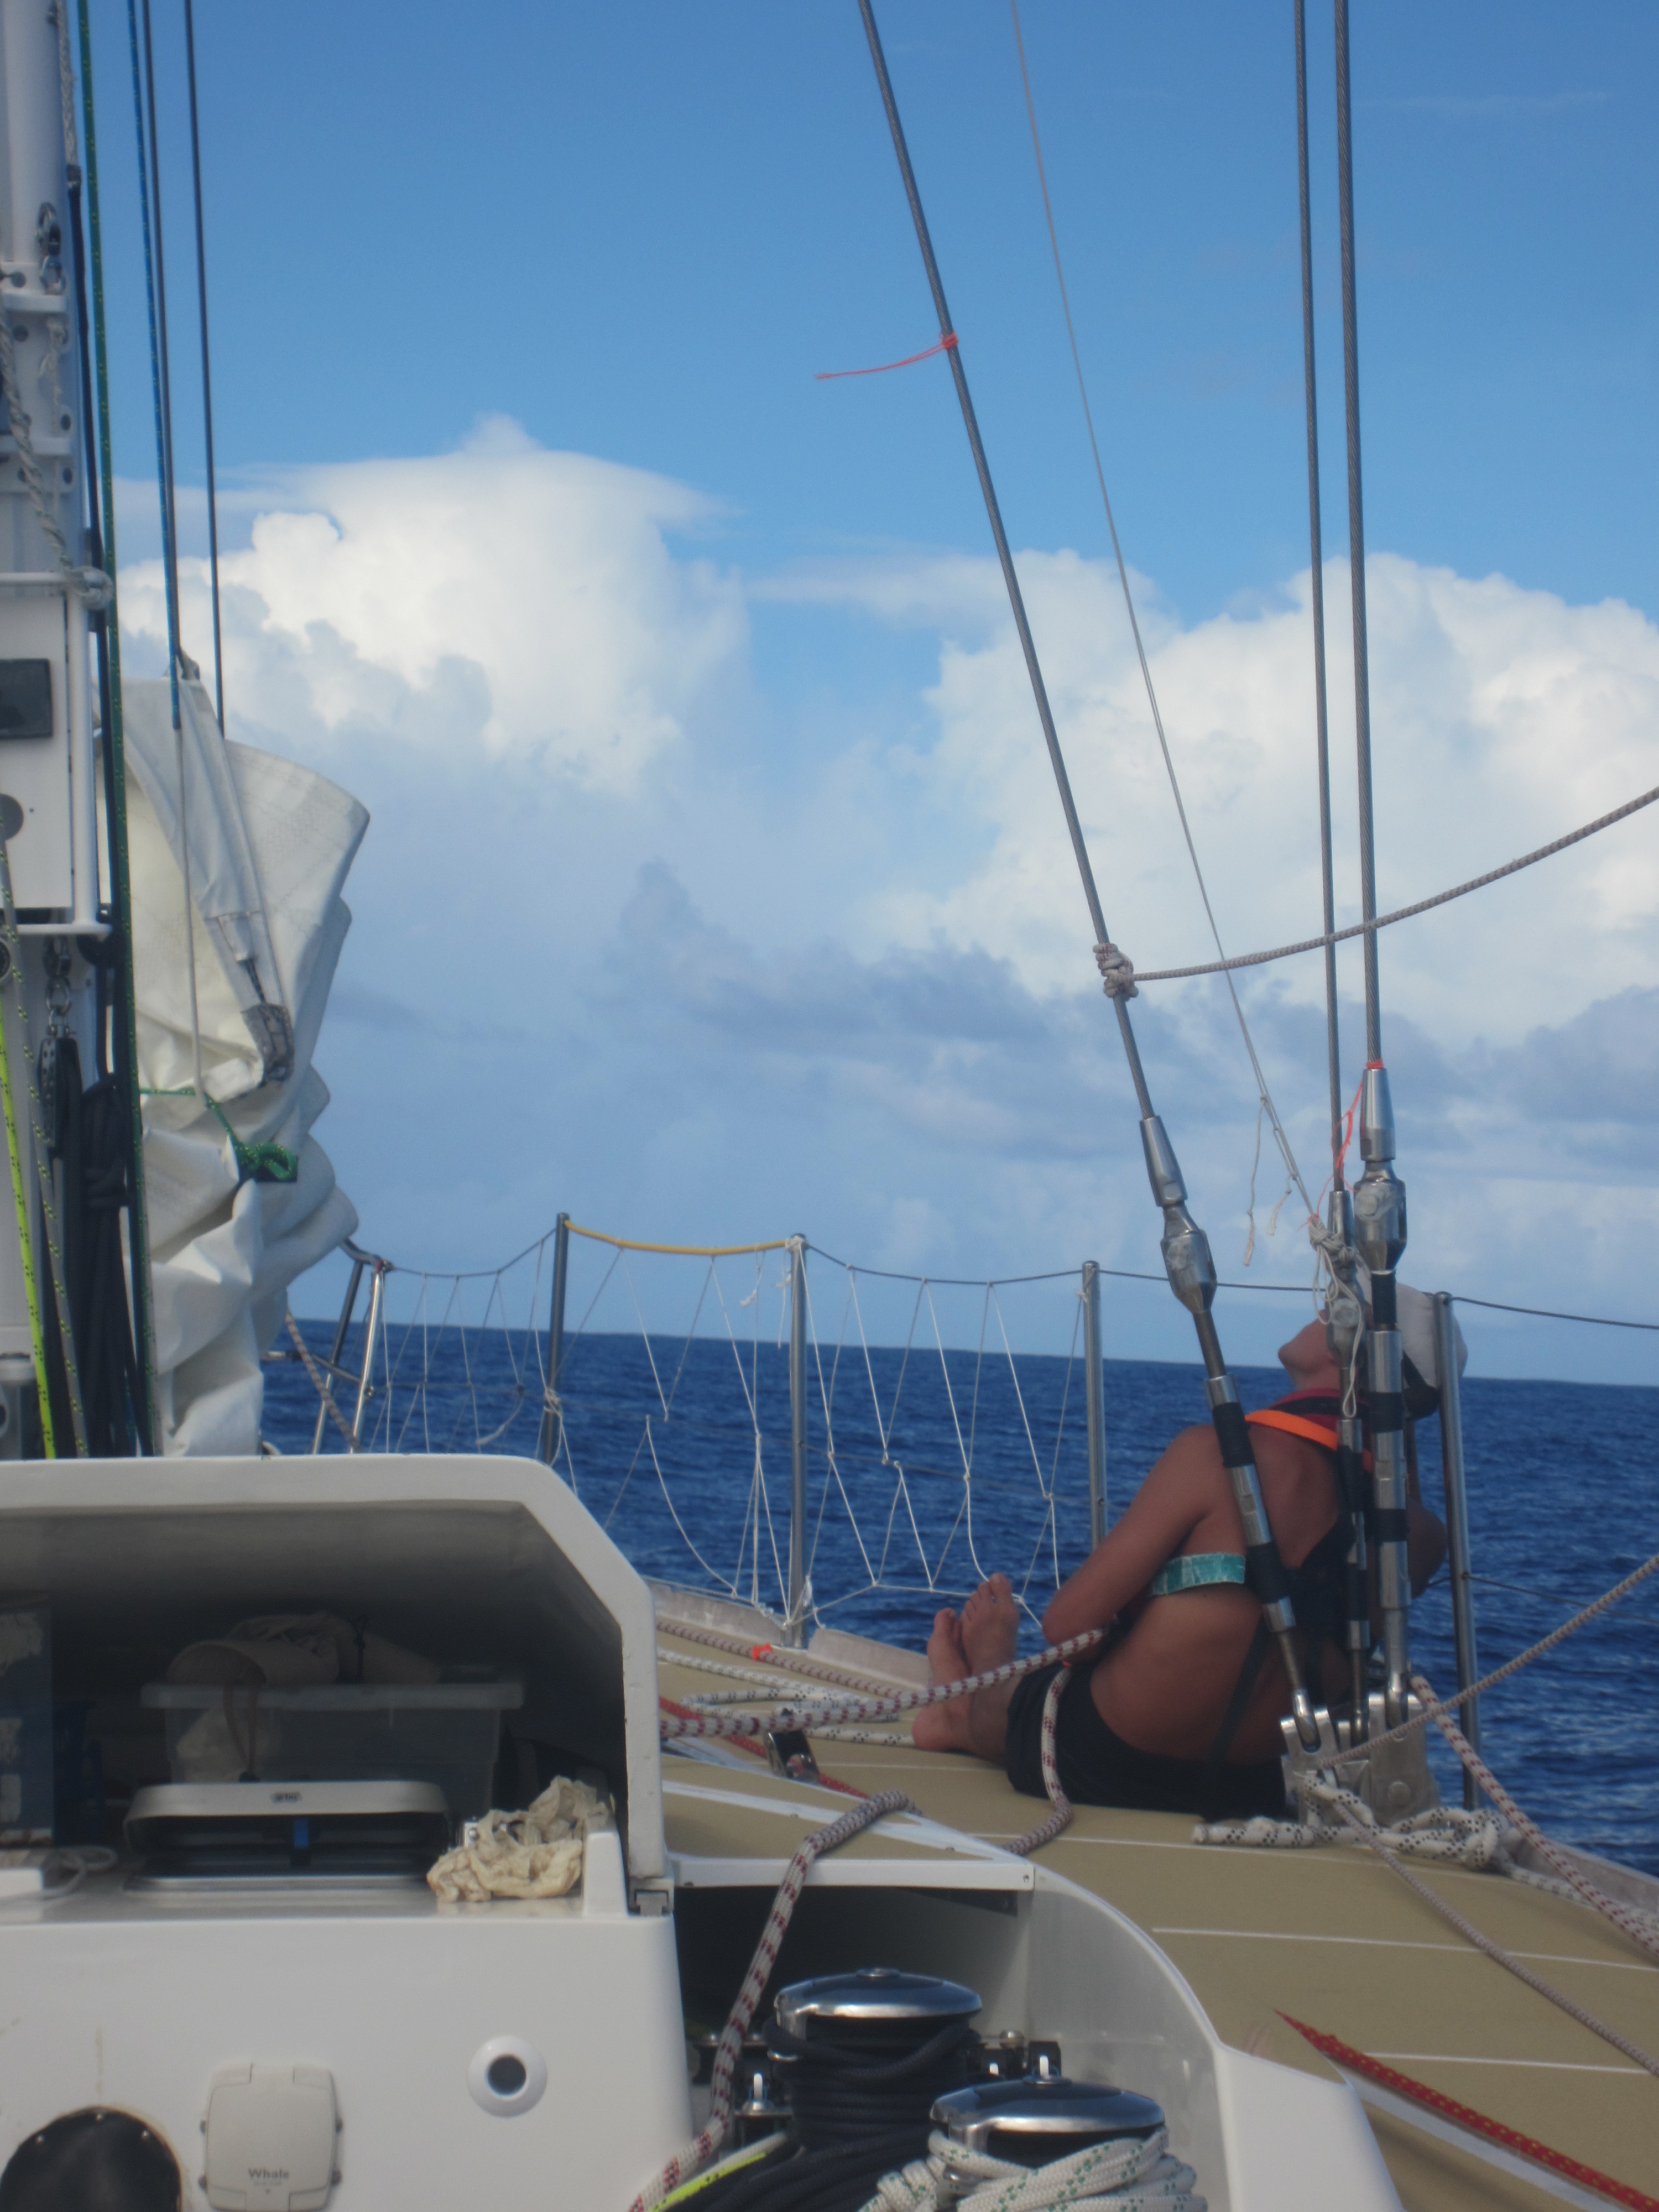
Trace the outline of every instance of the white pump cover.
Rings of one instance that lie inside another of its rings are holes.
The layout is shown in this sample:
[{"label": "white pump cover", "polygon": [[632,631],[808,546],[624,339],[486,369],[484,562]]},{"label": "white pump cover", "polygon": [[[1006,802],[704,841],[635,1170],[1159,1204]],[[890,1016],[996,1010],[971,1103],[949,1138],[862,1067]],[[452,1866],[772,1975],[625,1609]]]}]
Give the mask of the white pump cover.
[{"label": "white pump cover", "polygon": [[[369,819],[362,804],[313,771],[254,748],[223,741],[200,684],[180,684],[180,732],[173,730],[170,686],[164,681],[123,684],[140,1083],[145,1092],[144,1166],[152,1258],[157,1385],[162,1449],[170,1455],[229,1455],[258,1452],[263,1407],[262,1353],[273,1344],[286,1316],[288,1285],[355,1231],[358,1218],[310,1131],[330,1095],[311,1060],[350,914],[340,892]],[[274,1141],[299,1156],[294,1182],[243,1182],[224,1123],[196,1099],[189,965],[193,945],[204,1087],[245,1145]],[[179,763],[181,749],[193,912],[191,937],[185,927]],[[292,1072],[283,1080],[265,1079],[285,1051],[284,1024],[292,1020]]]}]

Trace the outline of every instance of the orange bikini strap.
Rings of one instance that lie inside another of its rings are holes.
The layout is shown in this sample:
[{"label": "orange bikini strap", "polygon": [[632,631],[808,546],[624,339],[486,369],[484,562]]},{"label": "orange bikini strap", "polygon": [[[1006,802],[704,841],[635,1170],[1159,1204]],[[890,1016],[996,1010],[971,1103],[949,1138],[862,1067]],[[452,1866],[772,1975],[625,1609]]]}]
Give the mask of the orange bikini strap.
[{"label": "orange bikini strap", "polygon": [[1311,1441],[1328,1449],[1335,1449],[1338,1441],[1338,1431],[1334,1422],[1318,1420],[1271,1408],[1247,1414],[1246,1424],[1273,1428]]},{"label": "orange bikini strap", "polygon": [[[1334,1452],[1339,1443],[1339,1432],[1335,1422],[1307,1418],[1272,1408],[1249,1413],[1246,1417],[1247,1425],[1267,1427],[1310,1441],[1325,1449]],[[1372,1455],[1368,1452],[1364,1455],[1366,1468],[1370,1468]]]}]

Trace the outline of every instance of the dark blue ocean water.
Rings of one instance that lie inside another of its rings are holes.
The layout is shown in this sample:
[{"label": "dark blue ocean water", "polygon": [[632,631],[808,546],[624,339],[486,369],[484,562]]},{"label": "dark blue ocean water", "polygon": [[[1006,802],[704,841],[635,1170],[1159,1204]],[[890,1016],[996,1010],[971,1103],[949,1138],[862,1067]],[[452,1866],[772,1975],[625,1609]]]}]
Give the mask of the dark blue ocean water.
[{"label": "dark blue ocean water", "polygon": [[[853,1347],[814,1372],[811,1429],[811,1588],[823,1620],[920,1646],[936,1609],[996,1568],[1010,1573],[1035,1613],[1088,1548],[1087,1466],[1081,1364],[1062,1357],[886,1349]],[[699,1338],[587,1334],[572,1341],[562,1380],[570,1474],[580,1497],[641,1572],[778,1604],[787,1560],[791,1437],[786,1351]],[[1659,1484],[1652,1469],[1659,1389],[1467,1378],[1463,1390],[1471,1536],[1481,1670],[1514,1656],[1659,1548]],[[1486,1699],[1481,1714],[1486,1755],[1524,1807],[1562,1837],[1659,1874],[1659,1576]],[[374,1401],[374,1444],[410,1449],[534,1453],[541,1395],[534,1346],[501,1329],[402,1334],[388,1330],[393,1386]],[[1206,1417],[1200,1370],[1170,1363],[1106,1362],[1109,1510],[1115,1518],[1173,1431]],[[318,1400],[297,1364],[268,1367],[267,1435],[283,1451],[309,1450]],[[1413,1612],[1413,1658],[1438,1686],[1455,1680],[1444,1571]],[[1248,1407],[1267,1403],[1285,1386],[1279,1370],[1244,1370],[1238,1378]],[[1442,1496],[1437,1429],[1419,1431],[1425,1499]],[[1431,1747],[1447,1799],[1462,1801],[1455,1765],[1436,1739]],[[308,1322],[307,1341],[325,1354],[332,1330]]]}]

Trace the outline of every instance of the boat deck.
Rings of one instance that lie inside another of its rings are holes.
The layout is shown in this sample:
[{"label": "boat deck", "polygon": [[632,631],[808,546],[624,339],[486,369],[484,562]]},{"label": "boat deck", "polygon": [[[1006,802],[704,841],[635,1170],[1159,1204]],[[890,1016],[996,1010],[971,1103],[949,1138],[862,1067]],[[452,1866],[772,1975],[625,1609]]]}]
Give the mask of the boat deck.
[{"label": "boat deck", "polygon": [[[1195,1845],[1188,1817],[1079,1806],[1070,1828],[1036,1855],[1042,1863],[1107,1900],[1153,1938],[1186,1977],[1224,2041],[1327,2077],[1335,2069],[1285,2020],[1288,2014],[1635,2191],[1659,2194],[1659,2081],[1466,1942],[1372,1854],[1359,1848],[1280,1851]],[[1557,1988],[1645,2050],[1659,2048],[1659,1965],[1589,1908],[1500,1876],[1416,1863],[1413,1870],[1466,1917]],[[1367,2112],[1407,2212],[1536,2212],[1564,2202],[1592,2206],[1608,2200],[1532,2167],[1522,2172],[1437,2134],[1432,2116],[1406,2117],[1364,2087]],[[983,1761],[916,1750],[901,1723],[889,1744],[816,1743],[820,1771],[865,1793],[898,1788],[930,1819],[1000,1845],[1030,1831],[1046,1810]],[[762,1759],[733,1752],[743,1770],[670,1759],[665,1775],[669,1849],[742,1856],[777,1856],[781,1824],[737,1808],[723,1820],[711,1794],[722,1789],[836,1811],[836,1794],[772,1777]],[[659,1687],[667,1699],[729,1686],[690,1662],[708,1657],[660,1622],[660,1650],[684,1653],[687,1665],[661,1660]],[[694,1808],[673,1787],[683,1778],[699,1785]]]}]

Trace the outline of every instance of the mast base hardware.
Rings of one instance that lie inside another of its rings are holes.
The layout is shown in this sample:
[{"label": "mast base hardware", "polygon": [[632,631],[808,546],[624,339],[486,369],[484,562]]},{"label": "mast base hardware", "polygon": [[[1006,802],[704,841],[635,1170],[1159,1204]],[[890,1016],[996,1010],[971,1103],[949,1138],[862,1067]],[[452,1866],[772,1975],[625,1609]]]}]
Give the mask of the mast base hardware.
[{"label": "mast base hardware", "polygon": [[780,1729],[768,1731],[764,1738],[769,1765],[775,1774],[802,1783],[817,1783],[820,1773],[805,1731],[792,1729]]},{"label": "mast base hardware", "polygon": [[[1308,1826],[1328,1825],[1329,1814],[1304,1789],[1307,1782],[1332,1779],[1359,1797],[1384,1828],[1419,1814],[1437,1808],[1441,1802],[1437,1784],[1427,1763],[1425,1733],[1419,1729],[1408,1737],[1372,1746],[1367,1740],[1354,1744],[1351,1721],[1344,1717],[1334,1723],[1322,1707],[1317,1713],[1322,1741],[1319,1751],[1305,1751],[1297,1738],[1293,1720],[1281,1720],[1289,1785],[1296,1794],[1299,1818]],[[1368,1698],[1369,1736],[1381,1737],[1388,1729],[1382,1692],[1375,1692]],[[1421,1715],[1422,1703],[1414,1695],[1407,1699],[1407,1718]]]}]

